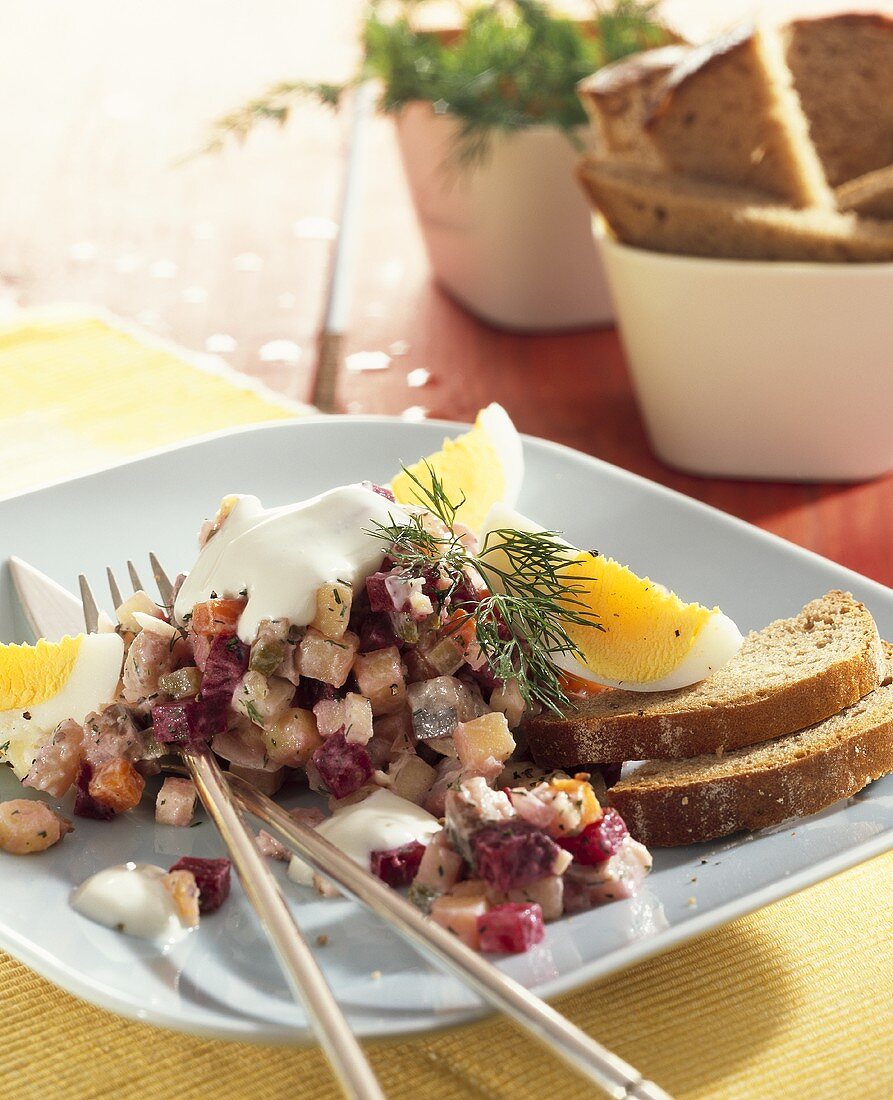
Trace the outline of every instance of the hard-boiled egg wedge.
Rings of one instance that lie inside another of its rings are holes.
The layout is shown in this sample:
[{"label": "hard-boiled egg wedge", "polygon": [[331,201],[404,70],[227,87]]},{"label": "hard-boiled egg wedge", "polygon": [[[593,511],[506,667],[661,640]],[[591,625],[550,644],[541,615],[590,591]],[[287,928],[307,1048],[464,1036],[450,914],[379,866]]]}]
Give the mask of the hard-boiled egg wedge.
[{"label": "hard-boiled egg wedge", "polygon": [[429,466],[441,481],[450,500],[456,502],[465,498],[458,511],[457,520],[473,531],[478,531],[491,505],[501,500],[513,505],[517,500],[524,474],[524,466],[521,440],[509,416],[501,406],[494,403],[480,411],[471,430],[453,439],[446,439],[442,449],[404,470],[393,479],[391,487],[398,502],[406,504],[428,504],[413,480],[414,476],[427,488],[431,483]]},{"label": "hard-boiled egg wedge", "polygon": [[0,760],[8,761],[19,778],[25,777],[38,750],[51,736],[59,723],[70,718],[80,722],[90,713],[113,699],[121,672],[124,652],[123,640],[115,633],[67,636],[58,642],[38,641],[36,645],[18,644],[0,645]]},{"label": "hard-boiled egg wedge", "polygon": [[[717,608],[709,609],[697,603],[685,603],[672,592],[611,559],[580,550],[567,543],[568,561],[561,574],[573,588],[573,600],[582,602],[601,627],[566,623],[567,632],[580,651],[579,659],[556,654],[556,664],[579,677],[604,686],[644,692],[681,688],[704,679],[731,659],[739,649],[743,638],[735,623]],[[499,546],[499,529],[534,531],[543,529],[504,504],[492,507],[480,534],[492,546]],[[503,569],[508,559],[502,554],[497,563]]]}]

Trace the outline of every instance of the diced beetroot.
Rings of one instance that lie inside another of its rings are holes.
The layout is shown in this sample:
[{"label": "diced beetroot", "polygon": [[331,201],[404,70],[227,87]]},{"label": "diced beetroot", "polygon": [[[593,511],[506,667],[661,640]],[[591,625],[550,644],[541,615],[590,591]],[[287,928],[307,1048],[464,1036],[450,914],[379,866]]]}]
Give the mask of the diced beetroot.
[{"label": "diced beetroot", "polygon": [[329,735],[314,753],[312,759],[329,793],[336,798],[343,798],[353,793],[362,787],[372,775],[374,769],[368,753],[363,746],[347,740],[343,732]]},{"label": "diced beetroot", "polygon": [[389,616],[385,614],[370,613],[360,621],[358,632],[360,639],[360,653],[366,653],[400,644]]},{"label": "diced beetroot", "polygon": [[193,873],[199,891],[199,907],[201,914],[217,911],[229,895],[231,882],[231,865],[229,860],[225,858],[216,859],[184,856],[169,868],[171,872],[183,870]]},{"label": "diced beetroot", "polygon": [[624,840],[630,834],[620,814],[614,808],[607,808],[598,820],[588,825],[576,836],[559,838],[558,842],[560,846],[570,852],[576,862],[584,866],[598,865],[616,854]]},{"label": "diced beetroot", "polygon": [[510,818],[501,823],[485,825],[472,836],[471,841],[474,868],[479,876],[496,889],[506,891],[526,885],[552,872],[559,849],[554,840],[538,828],[518,818]]},{"label": "diced beetroot", "polygon": [[373,612],[391,612],[399,609],[395,607],[394,602],[387,586],[388,573],[379,571],[367,576],[365,583],[370,607]]},{"label": "diced beetroot", "polygon": [[415,877],[424,854],[426,846],[417,841],[413,841],[396,849],[373,851],[369,859],[372,872],[390,886],[397,888],[409,885]]},{"label": "diced beetroot", "polygon": [[481,951],[495,953],[523,953],[544,939],[545,931],[541,907],[535,903],[506,903],[496,906],[478,918],[478,929]]},{"label": "diced beetroot", "polygon": [[153,707],[151,712],[153,731],[156,740],[163,743],[191,743],[200,740],[201,708],[197,700],[189,700],[159,704]]},{"label": "diced beetroot", "polygon": [[293,700],[293,706],[303,709],[312,710],[317,702],[325,700],[334,700],[338,694],[335,688],[330,684],[305,676],[301,676]]},{"label": "diced beetroot", "polygon": [[395,504],[396,498],[390,489],[367,480],[361,482],[364,487]]},{"label": "diced beetroot", "polygon": [[220,634],[214,638],[207,657],[202,684],[202,696],[207,697],[218,695],[231,696],[240,682],[248,667],[249,649],[235,634]]},{"label": "diced beetroot", "polygon": [[111,807],[97,801],[89,792],[89,785],[94,773],[94,768],[88,761],[82,761],[79,768],[76,783],[76,792],[73,813],[77,816],[99,820],[108,820],[114,816],[114,811]]}]

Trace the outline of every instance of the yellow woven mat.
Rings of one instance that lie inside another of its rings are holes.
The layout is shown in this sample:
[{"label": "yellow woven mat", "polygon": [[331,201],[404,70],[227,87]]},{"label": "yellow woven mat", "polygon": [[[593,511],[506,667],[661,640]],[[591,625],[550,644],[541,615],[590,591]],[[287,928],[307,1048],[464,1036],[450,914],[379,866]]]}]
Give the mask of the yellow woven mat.
[{"label": "yellow woven mat", "polygon": [[315,410],[278,396],[210,356],[187,352],[107,317],[37,312],[0,326],[0,496],[97,469],[151,450],[230,427],[308,414]]},{"label": "yellow woven mat", "polygon": [[[561,1011],[683,1100],[889,1100],[893,1095],[893,855],[886,855],[555,1003]],[[10,463],[24,446],[35,465],[17,471],[19,488],[70,472],[90,442],[92,464],[217,427],[286,415],[288,410],[256,393],[248,394],[213,375],[197,378],[182,370],[169,349],[152,349],[95,320],[58,328],[41,324],[0,333],[0,467],[6,480]],[[208,1100],[335,1100],[339,1093],[318,1051],[256,1047],[191,1038],[123,1020],[65,994],[0,952],[0,1097],[18,1100]],[[406,1041],[367,1044],[389,1098],[456,1100],[595,1096],[509,1024],[493,1021]],[[177,430],[151,426],[160,392],[178,394]],[[42,456],[28,439],[36,430],[43,431]],[[110,393],[114,395],[115,424],[107,424]]]}]

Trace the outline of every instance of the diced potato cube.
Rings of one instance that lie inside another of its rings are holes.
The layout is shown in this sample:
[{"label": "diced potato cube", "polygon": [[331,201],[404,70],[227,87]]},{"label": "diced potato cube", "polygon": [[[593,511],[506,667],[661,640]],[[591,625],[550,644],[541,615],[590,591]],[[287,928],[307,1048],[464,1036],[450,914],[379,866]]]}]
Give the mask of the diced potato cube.
[{"label": "diced potato cube", "polygon": [[454,885],[449,892],[452,897],[471,898],[487,898],[487,884],[481,879],[467,879]]},{"label": "diced potato cube", "polygon": [[312,711],[299,708],[289,708],[279,720],[268,729],[264,729],[264,739],[269,759],[275,763],[290,767],[303,767],[322,742],[317,727],[317,721]]},{"label": "diced potato cube", "polygon": [[174,777],[166,777],[157,795],[155,817],[157,823],[187,828],[192,822],[197,794],[194,784],[190,780]]},{"label": "diced potato cube", "polygon": [[505,716],[510,729],[514,729],[520,724],[526,709],[526,705],[515,679],[511,679],[498,685],[491,694],[489,705],[495,711],[501,711]]},{"label": "diced potato cube", "polygon": [[257,768],[247,767],[232,763],[229,768],[229,772],[244,779],[258,789],[262,793],[270,797],[277,793],[283,784],[285,776],[285,770],[282,766],[274,768]]},{"label": "diced potato cube", "polygon": [[395,794],[417,804],[421,804],[423,797],[431,788],[436,777],[436,770],[414,753],[407,753],[400,756],[388,769],[388,775],[391,780],[391,788]]},{"label": "diced potato cube", "polygon": [[298,667],[301,675],[327,683],[337,688],[345,683],[353,665],[359,643],[358,637],[350,632],[345,632],[340,641],[331,640],[312,627],[307,630],[299,646]]},{"label": "diced potato cube", "polygon": [[486,914],[489,907],[484,897],[455,897],[451,895],[444,895],[434,900],[431,907],[431,915],[434,921],[454,934],[464,943],[473,950],[479,950],[478,918]]},{"label": "diced potato cube", "polygon": [[400,653],[396,645],[357,656],[354,665],[354,670],[361,693],[371,701],[373,715],[394,713],[402,708],[406,701],[406,686],[401,663]]},{"label": "diced potato cube", "polygon": [[506,903],[535,903],[541,906],[544,921],[557,920],[563,913],[564,878],[557,875],[548,875],[525,886],[504,892],[488,888],[486,894],[489,904],[493,907]]},{"label": "diced potato cube", "polygon": [[294,694],[294,685],[280,677],[267,677],[257,671],[249,671],[244,674],[232,697],[233,708],[256,725],[262,728],[275,724],[288,708]]},{"label": "diced potato cube", "polygon": [[349,692],[343,700],[322,700],[313,707],[320,735],[326,737],[343,730],[346,740],[365,745],[371,740],[373,733],[373,717],[371,703],[364,696]]},{"label": "diced potato cube", "polygon": [[453,733],[453,739],[461,762],[467,769],[484,769],[491,759],[505,761],[515,749],[515,742],[509,729],[505,715],[500,712],[492,712],[458,725]]},{"label": "diced potato cube", "polygon": [[116,610],[116,616],[121,626],[127,631],[138,632],[141,628],[140,624],[133,616],[134,611],[155,617],[161,617],[161,610],[149,596],[143,590],[139,590],[124,601]]},{"label": "diced potato cube", "polygon": [[451,848],[448,842],[445,830],[441,830],[431,840],[427,846],[414,881],[417,885],[426,887],[435,894],[444,893],[451,890],[458,881],[462,872],[464,862],[460,854]]},{"label": "diced potato cube", "polygon": [[352,586],[340,582],[325,584],[318,589],[316,594],[317,610],[311,626],[330,639],[339,640],[343,638],[349,622],[352,600]]}]

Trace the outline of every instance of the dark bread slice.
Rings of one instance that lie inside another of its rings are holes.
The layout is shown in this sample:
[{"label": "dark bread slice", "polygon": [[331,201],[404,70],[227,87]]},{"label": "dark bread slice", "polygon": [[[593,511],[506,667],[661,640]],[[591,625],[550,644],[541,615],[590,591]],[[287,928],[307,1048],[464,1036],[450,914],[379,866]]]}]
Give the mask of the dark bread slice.
[{"label": "dark bread slice", "polygon": [[833,198],[816,151],[809,141],[807,123],[791,85],[790,75],[784,67],[778,36],[770,29],[744,26],[693,50],[664,80],[660,97],[652,104],[643,127],[660,154],[666,168],[677,173],[764,191],[797,207],[833,207]]},{"label": "dark bread slice", "polygon": [[893,227],[890,223],[859,218],[855,214],[821,209],[793,209],[757,191],[656,172],[629,162],[584,158],[576,172],[593,206],[599,211],[615,237],[624,244],[660,252],[716,258],[810,262],[893,262]]},{"label": "dark bread slice", "polygon": [[893,219],[893,164],[851,180],[837,188],[835,192],[839,209],[843,211],[852,211],[864,216],[877,219]]},{"label": "dark bread slice", "polygon": [[796,20],[780,32],[784,40],[785,58],[817,152],[829,183],[834,187],[893,163],[893,19],[888,13],[848,12],[818,18]]},{"label": "dark bread slice", "polygon": [[833,591],[807,604],[797,616],[775,622],[745,638],[738,655],[709,678],[690,687],[672,691],[648,693],[614,690],[595,695],[561,717],[544,712],[523,725],[534,760],[543,767],[572,767],[593,763],[682,758],[726,751],[763,742],[803,728],[837,713],[878,687],[886,671],[881,641],[871,613],[848,593]]},{"label": "dark bread slice", "polygon": [[593,124],[597,139],[595,146],[611,157],[620,157],[649,167],[660,168],[661,159],[643,128],[645,118],[663,80],[691,49],[687,46],[678,44],[642,51],[608,65],[578,83],[577,92]]},{"label": "dark bread slice", "polygon": [[738,832],[762,828],[819,811],[863,789],[869,783],[893,770],[893,648],[884,642],[887,667],[884,683],[852,706],[804,730],[755,747],[736,750],[720,757],[702,756],[690,760],[646,763],[608,790],[608,801],[621,815],[635,838],[648,846],[664,847],[695,843]]}]

